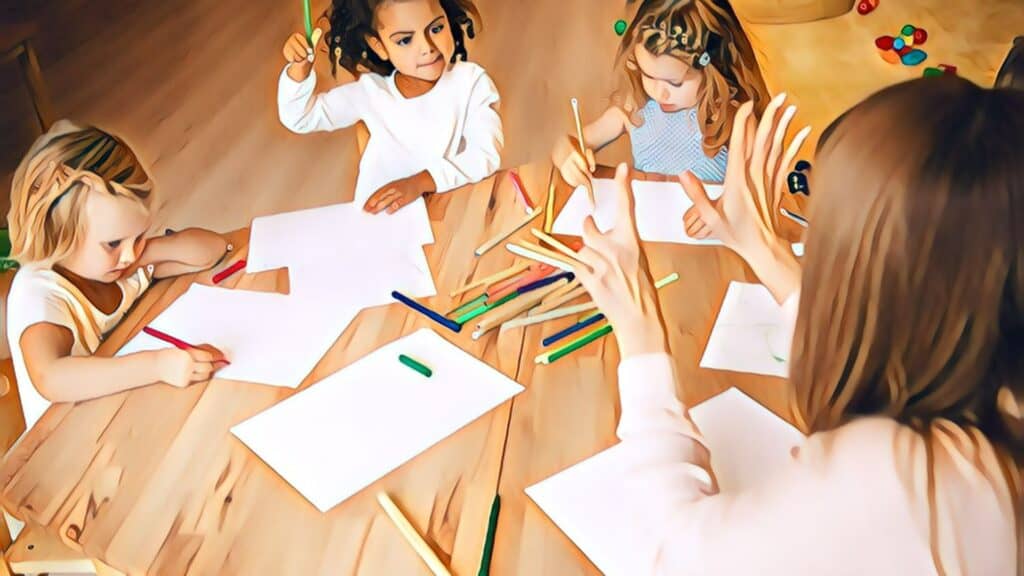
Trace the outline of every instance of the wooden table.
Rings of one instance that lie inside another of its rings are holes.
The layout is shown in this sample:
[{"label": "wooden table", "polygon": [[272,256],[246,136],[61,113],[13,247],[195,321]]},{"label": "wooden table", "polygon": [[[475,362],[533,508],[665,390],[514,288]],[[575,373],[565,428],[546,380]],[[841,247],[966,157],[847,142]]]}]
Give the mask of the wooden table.
[{"label": "wooden table", "polygon": [[[557,328],[552,324],[487,334],[478,341],[439,329],[439,333],[527,387],[526,391],[475,421],[323,515],[228,432],[231,427],[293,394],[293,390],[219,380],[181,390],[161,384],[74,405],[53,405],[0,467],[0,503],[9,511],[60,536],[68,545],[129,574],[191,575],[312,574],[426,574],[426,568],[378,508],[373,494],[386,489],[455,575],[476,574],[493,494],[500,489],[502,505],[492,574],[593,574],[596,570],[525,495],[523,488],[613,444],[618,412],[616,378],[618,354],[612,337],[548,367],[537,367],[533,361],[543,336]],[[678,271],[682,280],[663,291],[662,304],[685,400],[693,403],[735,384],[779,413],[784,409],[783,380],[696,369],[729,280],[755,280],[740,259],[725,248],[653,244],[647,247],[655,276]],[[477,259],[473,248],[522,217],[509,180],[503,173],[469,188],[431,198],[427,203],[437,241],[426,249],[440,295],[426,301],[437,310],[458,304],[446,295],[456,287],[509,266],[515,258],[500,247]],[[433,323],[401,305],[363,310],[299,388],[303,389],[385,343]],[[195,281],[209,283],[211,272],[157,283],[103,345],[100,354],[112,354]],[[285,273],[274,271],[231,278],[237,288],[287,291]],[[546,191],[551,167],[543,162],[518,169],[531,196],[539,203]],[[234,233],[235,246],[246,245],[247,230]],[[564,204],[569,190],[560,184],[558,205]]]}]

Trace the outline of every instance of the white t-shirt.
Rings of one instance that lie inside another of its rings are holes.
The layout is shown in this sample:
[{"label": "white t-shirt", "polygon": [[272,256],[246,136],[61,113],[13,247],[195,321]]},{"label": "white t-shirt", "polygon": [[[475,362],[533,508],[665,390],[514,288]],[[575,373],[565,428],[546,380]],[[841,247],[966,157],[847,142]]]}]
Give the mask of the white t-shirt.
[{"label": "white t-shirt", "polygon": [[135,274],[117,281],[122,293],[122,300],[113,313],[105,314],[89,301],[80,290],[64,277],[47,267],[29,264],[21,267],[13,279],[7,302],[7,329],[15,375],[26,421],[26,431],[32,427],[49,406],[49,402],[41,395],[31,381],[25,365],[20,343],[22,333],[30,326],[43,322],[65,327],[71,331],[74,339],[71,356],[89,356],[95,352],[106,335],[119,323],[126,313],[151,283],[152,267],[140,268]]},{"label": "white t-shirt", "polygon": [[364,121],[371,135],[360,163],[355,202],[363,201],[381,187],[395,180],[427,170],[436,184],[439,193],[487,178],[499,168],[503,138],[501,119],[494,107],[500,100],[494,84],[481,66],[461,60],[448,68],[431,90],[415,98],[405,98],[395,86],[395,75],[364,74],[356,81],[338,86],[324,93],[314,95],[316,77],[314,72],[303,82],[296,82],[287,76],[287,65],[280,76],[278,91],[279,117],[284,126],[297,133],[337,130]]}]

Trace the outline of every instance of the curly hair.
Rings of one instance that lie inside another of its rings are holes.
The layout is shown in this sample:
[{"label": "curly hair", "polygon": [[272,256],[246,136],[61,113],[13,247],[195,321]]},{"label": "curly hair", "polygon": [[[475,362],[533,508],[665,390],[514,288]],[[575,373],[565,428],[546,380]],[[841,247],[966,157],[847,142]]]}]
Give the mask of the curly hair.
[{"label": "curly hair", "polygon": [[[369,36],[376,36],[376,11],[382,5],[393,0],[334,0],[327,16],[330,27],[326,40],[330,53],[333,75],[340,66],[356,76],[366,72],[388,75],[394,71],[394,66],[388,61],[380,58],[370,47],[366,39]],[[450,62],[468,59],[465,38],[473,39],[476,33],[475,27],[480,21],[479,13],[472,0],[438,0],[447,17],[456,48]]]},{"label": "curly hair", "polygon": [[[735,111],[742,102],[752,99],[757,115],[763,113],[768,101],[768,91],[755,59],[752,47],[740,26],[737,17],[726,0],[643,0],[636,15],[623,36],[617,59],[623,62],[628,89],[620,92],[616,102],[629,113],[634,122],[638,122],[637,110],[650,98],[643,89],[640,71],[634,55],[634,47],[640,43],[655,56],[670,55],[703,72],[703,83],[698,91],[697,114],[703,137],[704,152],[711,158],[728,143]],[[637,0],[627,0],[627,4],[633,4]]]}]

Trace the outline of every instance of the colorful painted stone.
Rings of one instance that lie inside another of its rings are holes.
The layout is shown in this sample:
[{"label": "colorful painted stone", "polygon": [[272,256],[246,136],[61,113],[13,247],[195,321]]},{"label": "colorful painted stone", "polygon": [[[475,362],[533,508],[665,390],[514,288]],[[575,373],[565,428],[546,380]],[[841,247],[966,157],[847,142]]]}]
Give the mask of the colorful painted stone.
[{"label": "colorful painted stone", "polygon": [[914,66],[923,62],[927,57],[926,53],[917,49],[913,49],[909,52],[899,56],[903,64],[909,66]]},{"label": "colorful painted stone", "polygon": [[924,68],[923,77],[933,77],[945,75],[942,69],[931,67]]},{"label": "colorful painted stone", "polygon": [[945,64],[939,64],[938,67],[942,70],[944,74],[953,75],[957,75],[957,67]]},{"label": "colorful painted stone", "polygon": [[894,38],[891,36],[881,36],[875,39],[875,44],[878,49],[883,50],[889,50],[893,48]]},{"label": "colorful painted stone", "polygon": [[883,60],[891,64],[896,64],[900,63],[900,56],[895,52],[891,50],[879,50],[879,53]]},{"label": "colorful painted stone", "polygon": [[913,25],[907,24],[902,27],[900,34],[905,36],[914,34],[916,29]]},{"label": "colorful painted stone", "polygon": [[917,45],[924,44],[928,37],[926,30],[919,28],[913,32],[914,44]]},{"label": "colorful painted stone", "polygon": [[906,45],[906,44],[902,37],[898,37],[893,40],[892,48],[897,51],[902,50]]},{"label": "colorful painted stone", "polygon": [[879,0],[860,0],[858,3],[857,8],[858,14],[865,15],[873,11],[879,5]]}]

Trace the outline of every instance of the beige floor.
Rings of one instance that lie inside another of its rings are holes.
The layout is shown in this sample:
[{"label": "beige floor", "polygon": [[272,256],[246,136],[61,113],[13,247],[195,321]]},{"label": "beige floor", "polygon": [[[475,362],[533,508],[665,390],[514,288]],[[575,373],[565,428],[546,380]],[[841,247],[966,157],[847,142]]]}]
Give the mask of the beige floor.
[{"label": "beige floor", "polygon": [[[166,202],[160,220],[170,226],[197,225],[224,231],[246,225],[252,216],[329,203],[347,197],[354,181],[356,160],[352,131],[305,136],[292,135],[278,124],[274,99],[282,39],[302,25],[299,0],[41,0],[32,4],[44,25],[37,50],[58,114],[102,125],[128,138],[149,164]],[[873,51],[872,39],[911,21],[929,29],[930,66],[944,61],[960,66],[962,74],[978,82],[990,83],[1013,35],[1024,32],[1023,0],[883,0],[873,15],[861,16],[853,12],[833,20],[793,26],[749,26],[771,89],[791,92],[801,106],[801,118],[819,129],[840,111],[880,86],[921,74],[919,70],[884,64]],[[470,44],[470,56],[489,70],[502,94],[506,143],[506,167],[545,157],[554,136],[571,128],[568,98],[579,96],[586,118],[604,108],[615,78],[614,56],[619,38],[613,34],[613,21],[628,14],[623,0],[478,0],[484,21],[480,36]],[[0,159],[17,158],[31,140],[33,131],[15,67],[0,67]],[[623,142],[604,159],[622,158],[627,149]],[[314,0],[314,9],[327,7],[327,0]]]}]

